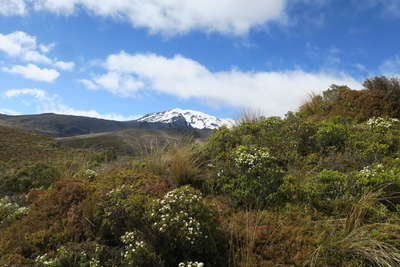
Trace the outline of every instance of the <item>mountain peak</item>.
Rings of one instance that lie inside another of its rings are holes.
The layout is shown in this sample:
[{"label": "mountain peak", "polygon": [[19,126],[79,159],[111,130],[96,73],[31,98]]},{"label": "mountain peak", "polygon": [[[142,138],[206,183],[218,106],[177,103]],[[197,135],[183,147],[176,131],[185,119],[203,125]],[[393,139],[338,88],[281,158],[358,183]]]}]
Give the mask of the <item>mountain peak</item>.
[{"label": "mountain peak", "polygon": [[197,129],[216,129],[223,126],[231,127],[235,122],[231,119],[221,119],[214,116],[203,113],[198,111],[190,110],[184,110],[179,108],[175,108],[170,110],[162,112],[157,112],[148,114],[138,119],[138,121],[144,122],[155,123],[163,123],[177,125],[178,123],[181,127],[185,122],[186,125]]}]

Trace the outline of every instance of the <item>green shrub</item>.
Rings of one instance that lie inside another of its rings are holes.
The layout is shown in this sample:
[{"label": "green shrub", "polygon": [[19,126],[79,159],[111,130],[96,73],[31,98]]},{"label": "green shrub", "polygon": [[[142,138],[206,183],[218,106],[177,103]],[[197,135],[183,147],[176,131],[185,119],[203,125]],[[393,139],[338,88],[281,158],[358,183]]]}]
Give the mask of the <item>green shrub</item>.
[{"label": "green shrub", "polygon": [[343,199],[351,193],[349,189],[351,182],[349,177],[342,173],[337,171],[329,170],[323,170],[319,175],[312,180],[309,184],[310,187],[314,187],[314,192],[310,192],[311,198],[315,200],[323,200],[328,201],[340,199]]},{"label": "green shrub", "polygon": [[26,207],[22,207],[16,203],[12,202],[9,197],[5,197],[1,199],[0,200],[0,227],[3,227],[7,225],[12,223],[22,217],[28,214],[29,209]]},{"label": "green shrub", "polygon": [[47,188],[58,179],[61,175],[57,168],[43,163],[37,163],[23,168],[14,175],[8,176],[4,178],[4,180],[0,181],[0,190],[7,192],[17,192],[19,193],[26,192],[33,188],[40,188],[44,189]]},{"label": "green shrub", "polygon": [[382,164],[376,164],[371,166],[367,166],[355,174],[356,181],[360,194],[379,188],[383,188],[387,195],[394,196],[393,201],[395,203],[400,203],[397,197],[400,191],[400,168],[398,167],[390,168],[386,167]]},{"label": "green shrub", "polygon": [[121,253],[122,259],[121,263],[127,266],[138,267],[146,266],[150,267],[154,266],[155,267],[162,267],[163,265],[162,261],[156,254],[154,250],[140,235],[136,230],[132,232],[126,232],[121,238],[122,243],[124,244],[123,250]]},{"label": "green shrub", "polygon": [[258,147],[238,146],[231,154],[230,160],[217,174],[218,177],[214,180],[219,190],[232,196],[240,206],[264,207],[267,203],[271,203],[273,196],[281,184],[284,172],[283,168],[279,165],[279,161],[271,155],[268,149],[263,147]]},{"label": "green shrub", "polygon": [[130,185],[121,185],[106,193],[102,201],[98,203],[96,209],[94,217],[94,223],[96,226],[97,235],[103,239],[107,244],[116,245],[120,243],[120,237],[126,232],[130,231],[130,229],[143,229],[146,225],[146,220],[145,213],[147,208],[150,204],[151,198],[144,194],[139,193],[137,187]]},{"label": "green shrub", "polygon": [[316,133],[313,137],[320,149],[320,151],[325,152],[332,149],[336,151],[343,151],[344,149],[347,137],[347,132],[344,126],[339,124],[325,122],[318,129]]},{"label": "green shrub", "polygon": [[151,223],[153,229],[160,242],[157,247],[157,251],[161,251],[162,256],[168,266],[177,266],[179,262],[188,261],[192,259],[197,259],[203,261],[206,265],[215,266],[221,266],[224,254],[223,239],[219,232],[215,213],[211,208],[203,203],[201,193],[188,186],[184,186],[167,193],[162,200],[155,200],[153,206],[149,212],[149,216]]},{"label": "green shrub", "polygon": [[109,266],[110,262],[106,259],[110,257],[110,255],[107,255],[105,247],[95,243],[88,243],[76,244],[72,243],[65,246],[59,247],[56,251],[43,254],[36,257],[34,261],[34,266],[41,267],[67,267],[71,266],[88,267],[94,267]]}]

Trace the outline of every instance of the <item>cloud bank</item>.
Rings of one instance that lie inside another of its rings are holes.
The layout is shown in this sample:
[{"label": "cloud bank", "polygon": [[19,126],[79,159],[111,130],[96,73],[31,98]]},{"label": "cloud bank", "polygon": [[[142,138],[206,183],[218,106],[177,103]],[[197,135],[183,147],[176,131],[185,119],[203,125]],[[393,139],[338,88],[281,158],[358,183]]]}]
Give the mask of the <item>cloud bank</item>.
[{"label": "cloud bank", "polygon": [[25,15],[27,12],[27,8],[26,4],[24,0],[0,0],[0,15],[8,16],[15,15]]},{"label": "cloud bank", "polygon": [[[118,114],[113,113],[107,114],[102,114],[94,110],[78,110],[71,107],[62,103],[61,98],[57,95],[50,95],[45,91],[40,89],[34,88],[26,88],[22,89],[10,89],[3,93],[4,96],[8,98],[13,98],[30,97],[30,103],[36,104],[36,108],[38,113],[52,113],[69,115],[82,116],[104,119],[121,121],[132,120],[137,118],[140,116],[125,116]],[[0,109],[0,113],[8,114],[13,115],[17,115],[17,112],[6,109]]]},{"label": "cloud bank", "polygon": [[101,5],[97,0],[0,0],[0,14],[5,15],[25,15],[29,10],[46,11],[66,15],[72,15],[82,9],[99,16],[128,21],[135,27],[142,27],[147,28],[152,32],[165,34],[169,35],[185,33],[192,30],[200,30],[208,32],[217,32],[226,34],[241,35],[248,33],[251,29],[270,22],[279,21],[286,18],[286,8],[289,2],[288,0],[196,0],[153,0],[149,1],[145,0],[131,0],[101,1]]},{"label": "cloud bank", "polygon": [[[26,33],[21,31],[17,31],[9,34],[0,34],[0,51],[1,51],[11,57],[22,61],[31,63],[47,65],[51,66],[60,70],[69,71],[73,70],[75,66],[75,62],[66,62],[53,58],[51,58],[47,55],[51,50],[54,46],[54,44],[45,45],[37,42],[37,38]],[[51,71],[54,73],[57,71],[53,70]]]},{"label": "cloud bank", "polygon": [[211,104],[219,103],[239,108],[255,108],[263,111],[268,115],[283,115],[289,110],[295,110],[310,92],[321,92],[326,89],[332,84],[347,85],[353,88],[362,88],[361,84],[350,76],[343,73],[330,73],[322,71],[317,73],[306,72],[299,69],[280,71],[244,71],[233,69],[227,71],[213,72],[194,60],[179,55],[169,58],[153,54],[128,54],[123,52],[109,56],[104,63],[105,73],[80,81],[90,89],[102,89],[123,97],[135,95],[144,90],[151,90],[176,96],[185,99],[194,98],[206,101]]},{"label": "cloud bank", "polygon": [[29,64],[25,66],[20,65],[16,65],[12,67],[8,68],[9,67],[4,67],[1,69],[5,72],[16,74],[20,75],[27,79],[30,79],[36,81],[49,82],[53,82],[60,76],[59,72],[53,69],[51,69],[41,68],[36,65],[32,64]]}]

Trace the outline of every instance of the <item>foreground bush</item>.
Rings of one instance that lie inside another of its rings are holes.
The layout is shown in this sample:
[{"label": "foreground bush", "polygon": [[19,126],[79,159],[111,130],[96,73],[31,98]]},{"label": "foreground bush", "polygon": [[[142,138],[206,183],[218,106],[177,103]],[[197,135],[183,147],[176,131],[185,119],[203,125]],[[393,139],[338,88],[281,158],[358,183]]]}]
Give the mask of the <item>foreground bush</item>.
[{"label": "foreground bush", "polygon": [[223,167],[218,172],[214,182],[219,190],[230,195],[239,205],[244,206],[263,207],[268,203],[274,202],[274,194],[282,183],[284,171],[275,157],[273,157],[267,148],[259,147],[238,146],[232,153],[229,161],[225,163]]}]

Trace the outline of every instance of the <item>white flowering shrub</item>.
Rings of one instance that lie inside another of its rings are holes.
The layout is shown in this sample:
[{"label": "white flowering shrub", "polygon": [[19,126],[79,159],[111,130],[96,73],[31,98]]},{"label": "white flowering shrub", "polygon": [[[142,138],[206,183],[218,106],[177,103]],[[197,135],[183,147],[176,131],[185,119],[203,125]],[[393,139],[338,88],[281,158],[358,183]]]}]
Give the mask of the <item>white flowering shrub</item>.
[{"label": "white flowering shrub", "polygon": [[188,245],[194,246],[197,240],[203,237],[203,234],[200,222],[193,216],[195,212],[194,211],[201,203],[201,194],[189,188],[190,187],[185,187],[167,193],[164,199],[160,200],[151,214],[152,219],[156,222],[153,223],[153,228],[162,233],[174,232],[175,237],[187,241]]},{"label": "white flowering shrub", "polygon": [[103,247],[96,244],[94,253],[90,256],[88,254],[84,249],[74,249],[68,248],[64,246],[59,247],[56,252],[52,253],[52,256],[46,253],[35,258],[34,262],[36,267],[61,267],[68,266],[91,267],[99,267],[103,266],[100,259],[103,249]]},{"label": "white flowering shrub", "polygon": [[84,171],[84,177],[90,180],[94,180],[97,176],[98,175],[96,171],[89,169],[88,169]]},{"label": "white flowering shrub", "polygon": [[86,170],[82,170],[75,174],[75,177],[82,178],[84,178],[91,181],[95,180],[98,175],[99,174],[95,171],[91,169],[84,169]]},{"label": "white flowering shrub", "polygon": [[270,153],[268,149],[264,147],[255,147],[250,149],[245,146],[240,146],[233,152],[233,159],[236,167],[245,171],[249,173],[254,173],[260,170],[260,171],[264,169],[266,163],[275,159]]},{"label": "white flowering shrub", "polygon": [[159,258],[149,244],[143,240],[140,236],[138,232],[132,231],[134,232],[126,232],[122,237],[121,235],[121,240],[124,245],[123,251],[121,253],[122,263],[128,266],[135,266],[139,267],[144,266],[161,266],[160,260]]},{"label": "white flowering shrub", "polygon": [[216,236],[218,232],[215,214],[213,210],[203,202],[202,196],[200,192],[188,186],[183,186],[166,194],[163,199],[155,200],[149,215],[152,225],[153,230],[161,237],[163,243],[168,243],[168,246],[163,248],[167,261],[178,264],[175,259],[180,257],[184,259],[197,258],[217,259],[217,252]]},{"label": "white flowering shrub", "polygon": [[119,186],[118,186],[107,192],[101,202],[97,203],[96,219],[93,222],[98,225],[97,234],[115,243],[119,243],[121,235],[122,236],[131,229],[137,229],[141,230],[146,223],[145,218],[145,212],[148,206],[150,205],[152,198],[144,194],[138,193],[137,186],[124,184]]},{"label": "white flowering shrub", "polygon": [[38,266],[43,267],[47,266],[48,267],[55,267],[59,266],[58,260],[49,256],[46,252],[45,254],[41,255],[37,257],[36,257],[35,261],[35,265]]},{"label": "white flowering shrub", "polygon": [[400,190],[400,168],[390,168],[386,167],[382,164],[374,164],[374,165],[365,167],[357,173],[355,175],[356,180],[359,187],[365,191],[372,190],[386,185],[386,191],[390,191],[397,194]]},{"label": "white flowering shrub", "polygon": [[395,126],[398,126],[400,122],[400,120],[396,118],[388,118],[376,117],[370,119],[366,122],[367,126],[371,128],[371,129],[384,130],[392,128]]},{"label": "white flowering shrub", "polygon": [[252,206],[257,205],[265,205],[268,201],[272,200],[274,194],[282,183],[284,171],[279,165],[277,159],[269,152],[268,148],[262,147],[239,146],[232,152],[230,160],[227,165],[220,169],[220,170],[217,174],[217,185],[220,189],[222,191],[231,195],[238,203],[240,205]]},{"label": "white flowering shrub", "polygon": [[0,227],[9,224],[22,217],[28,214],[29,209],[26,207],[22,207],[17,204],[12,202],[9,197],[5,197],[0,199]]},{"label": "white flowering shrub", "polygon": [[204,263],[195,261],[194,262],[190,261],[186,262],[182,262],[178,264],[178,267],[204,267]]}]

